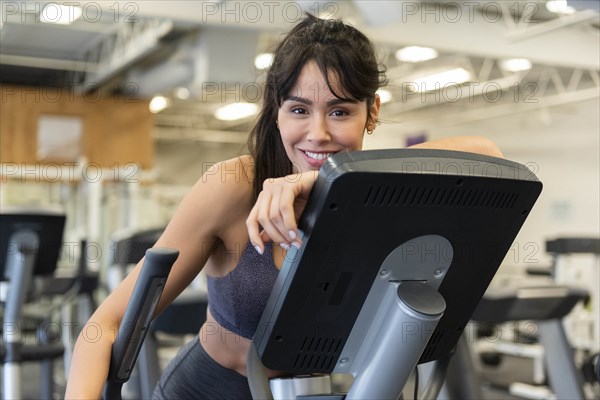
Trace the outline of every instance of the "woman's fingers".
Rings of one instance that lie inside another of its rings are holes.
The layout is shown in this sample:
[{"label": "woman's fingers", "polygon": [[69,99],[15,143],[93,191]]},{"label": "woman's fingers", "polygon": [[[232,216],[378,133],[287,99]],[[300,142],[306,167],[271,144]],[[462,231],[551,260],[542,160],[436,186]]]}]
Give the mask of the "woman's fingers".
[{"label": "woman's fingers", "polygon": [[[295,211],[299,205],[301,211],[316,177],[309,179],[300,175],[292,175],[282,178],[265,181],[263,188],[246,222],[248,230],[249,238],[259,253],[264,252],[264,242],[271,240],[278,243],[287,250],[291,244],[299,248],[301,243],[297,236],[297,220],[299,216]],[[259,230],[261,225],[263,230]]]},{"label": "woman's fingers", "polygon": [[281,196],[275,188],[269,187],[264,190],[260,193],[258,198],[246,221],[248,231],[249,239],[258,253],[263,254],[264,250],[264,242],[271,241],[285,244],[281,247],[286,247],[287,240],[286,236],[282,233],[283,228],[281,215],[278,208],[280,203],[279,199]]},{"label": "woman's fingers", "polygon": [[282,228],[289,244],[299,247],[300,243],[299,239],[297,239],[297,230],[296,215],[294,211],[294,203],[296,199],[296,195],[294,191],[290,190],[286,190],[281,193],[279,208],[282,220]]},{"label": "woman's fingers", "polygon": [[265,231],[273,241],[280,243],[286,242],[286,238],[281,231],[281,216],[278,208],[279,206],[279,200],[280,194],[275,190],[263,191],[265,194],[264,198],[259,205],[258,217],[258,221]]},{"label": "woman's fingers", "polygon": [[262,255],[264,251],[264,242],[259,230],[260,229],[258,221],[258,208],[256,204],[255,204],[250,213],[246,221],[246,224],[250,241],[258,253]]}]

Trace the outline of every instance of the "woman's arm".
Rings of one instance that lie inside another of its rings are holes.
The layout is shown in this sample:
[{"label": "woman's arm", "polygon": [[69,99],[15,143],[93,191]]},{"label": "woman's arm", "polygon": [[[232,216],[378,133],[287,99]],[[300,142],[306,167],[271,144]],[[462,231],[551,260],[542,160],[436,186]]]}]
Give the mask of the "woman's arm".
[{"label": "woman's arm", "polygon": [[[207,173],[195,185],[189,194],[184,198],[155,247],[170,247],[179,250],[180,254],[171,271],[157,309],[157,314],[163,310],[181,293],[201,270],[209,257],[209,252],[224,225],[231,222],[232,214],[236,213],[244,199],[244,192],[234,178],[222,179],[221,173],[211,174]],[[84,328],[76,343],[70,367],[66,393],[66,399],[96,399],[100,398],[108,373],[113,342],[142,265],[143,259],[114,291],[105,300],[94,313]],[[241,160],[231,160],[217,165],[217,169],[231,171],[237,167],[232,164]],[[245,196],[247,203],[249,196]]]},{"label": "woman's arm", "polygon": [[502,158],[503,154],[494,142],[485,137],[479,136],[456,136],[458,137],[453,137],[429,141],[409,147],[414,148],[438,149],[462,151],[481,154],[496,157]]}]

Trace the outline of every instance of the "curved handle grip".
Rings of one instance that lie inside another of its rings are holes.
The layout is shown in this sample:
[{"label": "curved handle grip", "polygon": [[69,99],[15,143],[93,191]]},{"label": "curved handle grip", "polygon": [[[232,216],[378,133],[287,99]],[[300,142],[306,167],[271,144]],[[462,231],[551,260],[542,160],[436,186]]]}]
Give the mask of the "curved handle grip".
[{"label": "curved handle grip", "polygon": [[600,383],[600,353],[599,353],[597,354],[596,355],[596,378]]},{"label": "curved handle grip", "polygon": [[120,392],[122,384],[128,380],[136,361],[164,287],[166,280],[173,265],[179,254],[177,250],[166,248],[151,248],[146,251],[145,259],[128,304],[115,341],[112,347],[112,353],[107,385],[105,386],[104,399],[121,399]]}]

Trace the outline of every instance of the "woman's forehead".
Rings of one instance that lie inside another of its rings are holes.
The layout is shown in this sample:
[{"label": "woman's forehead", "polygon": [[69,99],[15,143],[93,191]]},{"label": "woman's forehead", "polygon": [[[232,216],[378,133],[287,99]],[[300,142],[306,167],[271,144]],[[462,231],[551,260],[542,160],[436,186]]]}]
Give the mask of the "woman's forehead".
[{"label": "woman's forehead", "polygon": [[317,64],[313,61],[308,61],[303,67],[295,84],[289,94],[291,96],[307,98],[313,101],[327,101],[336,98],[340,96],[344,98],[353,98],[343,87],[340,82],[339,76],[334,70],[327,70],[328,78],[327,80]]}]

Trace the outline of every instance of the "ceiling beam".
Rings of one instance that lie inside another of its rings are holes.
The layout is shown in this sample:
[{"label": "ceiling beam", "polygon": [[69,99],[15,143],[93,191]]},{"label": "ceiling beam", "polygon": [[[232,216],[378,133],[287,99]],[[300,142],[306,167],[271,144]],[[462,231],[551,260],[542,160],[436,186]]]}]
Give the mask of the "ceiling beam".
[{"label": "ceiling beam", "polygon": [[77,71],[81,72],[88,71],[95,71],[97,67],[95,63],[73,60],[56,59],[40,57],[36,57],[2,54],[0,52],[0,64],[5,65],[11,65],[34,68],[45,69],[51,69],[69,71]]},{"label": "ceiling beam", "polygon": [[[600,70],[600,49],[598,36],[572,25],[567,29],[560,29],[561,25],[550,21],[542,22],[531,20],[524,22],[539,34],[515,40],[513,27],[505,23],[501,13],[502,9],[496,2],[489,2],[487,8],[478,9],[475,5],[482,5],[477,1],[454,2],[443,4],[384,1],[386,7],[400,8],[400,16],[396,21],[383,25],[366,27],[364,31],[374,41],[398,46],[415,45],[435,48],[443,52],[482,57],[503,58],[526,58],[537,64],[595,70]],[[600,16],[590,11],[583,11],[580,17],[577,12],[568,18],[575,23],[595,21],[600,20]],[[545,23],[551,23],[553,28],[545,31],[535,26],[542,27]]]},{"label": "ceiling beam", "polygon": [[[430,2],[398,0],[356,0],[349,2],[319,0],[278,2],[259,0],[250,2],[232,1],[182,1],[175,0],[167,2],[138,2],[139,16],[152,16],[207,25],[268,31],[288,30],[293,24],[301,19],[304,11],[337,17],[348,17],[349,4],[354,5],[356,16],[370,26],[360,28],[376,43],[385,43],[397,46],[416,45],[431,47],[446,52],[482,57],[506,58],[525,57],[538,64],[600,70],[600,49],[598,36],[580,27],[600,22],[600,15],[591,11],[580,11],[560,22],[538,21],[532,18],[515,17],[517,21],[528,25],[540,34],[525,36],[515,41],[514,27],[507,24],[504,7],[497,1],[471,0]],[[521,2],[525,7],[521,12],[533,13],[543,5],[538,0]],[[551,22],[551,29],[537,28]],[[100,1],[109,8],[113,3]],[[571,29],[560,28],[567,26]]]}]

